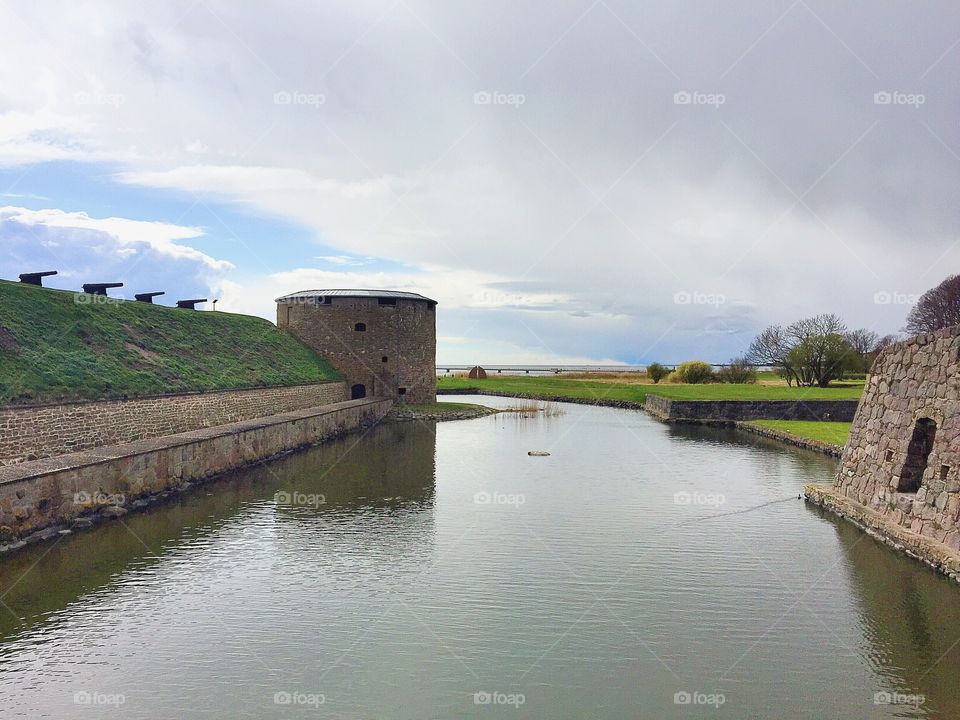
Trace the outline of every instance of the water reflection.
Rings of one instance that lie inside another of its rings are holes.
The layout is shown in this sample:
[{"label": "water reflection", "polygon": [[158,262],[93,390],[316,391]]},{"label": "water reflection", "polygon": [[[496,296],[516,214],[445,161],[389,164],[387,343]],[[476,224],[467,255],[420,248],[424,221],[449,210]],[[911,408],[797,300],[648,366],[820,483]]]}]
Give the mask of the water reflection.
[{"label": "water reflection", "polygon": [[[296,525],[319,528],[332,523],[344,524],[367,512],[393,515],[431,510],[435,495],[435,430],[429,423],[383,424],[365,436],[351,435],[312,449],[227,475],[204,486],[196,486],[183,495],[117,521],[29,548],[2,560],[0,567],[0,641],[29,628],[85,595],[120,581],[125,571],[155,564],[175,550],[206,546],[233,528],[247,526],[247,532],[265,539],[267,521],[276,520],[287,533]],[[413,536],[394,534],[389,542],[409,541],[396,547],[400,553],[407,553],[427,535],[421,526]],[[277,503],[279,494],[322,497],[324,503],[295,505]]]},{"label": "water reflection", "polygon": [[841,558],[858,607],[858,619],[865,642],[865,654],[885,683],[875,690],[925,696],[925,701],[916,716],[951,717],[960,706],[960,687],[956,680],[956,669],[960,663],[960,606],[957,585],[915,560],[906,558],[854,526],[816,507],[810,506],[809,512],[833,526],[842,554]]}]

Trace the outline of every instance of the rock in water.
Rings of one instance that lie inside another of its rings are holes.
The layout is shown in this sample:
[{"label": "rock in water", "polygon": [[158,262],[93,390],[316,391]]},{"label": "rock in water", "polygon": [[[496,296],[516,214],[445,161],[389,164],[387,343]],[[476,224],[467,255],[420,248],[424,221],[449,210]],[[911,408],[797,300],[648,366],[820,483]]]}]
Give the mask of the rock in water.
[{"label": "rock in water", "polygon": [[539,457],[550,456],[550,452],[539,450],[532,450],[527,452],[529,456],[534,456]]}]

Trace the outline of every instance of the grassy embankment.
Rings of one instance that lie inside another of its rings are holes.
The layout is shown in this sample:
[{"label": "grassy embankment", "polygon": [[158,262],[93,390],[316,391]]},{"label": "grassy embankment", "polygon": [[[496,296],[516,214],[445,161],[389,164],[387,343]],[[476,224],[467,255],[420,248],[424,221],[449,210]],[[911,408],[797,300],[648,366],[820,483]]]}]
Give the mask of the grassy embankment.
[{"label": "grassy embankment", "polygon": [[316,354],[261,318],[218,312],[200,312],[135,302],[108,301],[85,294],[44,289],[0,280],[0,405],[141,396],[189,391],[202,391],[308,383],[337,378],[336,372]]},{"label": "grassy embankment", "polygon": [[751,424],[776,430],[798,438],[813,440],[842,447],[846,444],[852,423],[841,422],[793,421],[766,420],[751,421]]},{"label": "grassy embankment", "polygon": [[489,394],[500,393],[547,399],[601,400],[629,402],[642,404],[650,393],[680,400],[813,400],[831,399],[838,400],[859,399],[863,389],[863,381],[842,383],[826,388],[807,388],[789,387],[784,384],[715,384],[693,385],[620,381],[572,379],[561,376],[491,376],[482,380],[446,376],[438,378],[438,392],[476,390]]},{"label": "grassy embankment", "polygon": [[[438,378],[438,391],[475,389],[488,394],[500,393],[554,399],[586,400],[601,403],[605,401],[624,402],[642,405],[647,395],[651,393],[682,400],[858,400],[863,390],[863,380],[839,383],[827,388],[807,388],[789,387],[771,374],[762,373],[758,384],[717,384],[691,385],[660,383],[654,384],[621,376],[602,379],[581,379],[561,375],[541,376],[491,376],[482,380],[446,376]],[[812,439],[832,445],[842,446],[846,443],[851,424],[843,422],[790,421],[760,420],[757,424],[803,439]]]}]

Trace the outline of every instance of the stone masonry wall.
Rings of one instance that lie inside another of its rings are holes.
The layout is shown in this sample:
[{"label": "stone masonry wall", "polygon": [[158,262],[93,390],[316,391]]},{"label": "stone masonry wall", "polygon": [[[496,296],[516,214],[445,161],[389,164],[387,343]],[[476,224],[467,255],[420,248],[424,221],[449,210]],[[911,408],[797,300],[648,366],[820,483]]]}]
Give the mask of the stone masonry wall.
[{"label": "stone masonry wall", "polygon": [[763,401],[700,401],[674,400],[650,393],[646,399],[644,408],[650,413],[663,420],[740,421],[763,419],[790,420],[804,420],[850,422],[854,417],[857,407],[856,400]]},{"label": "stone masonry wall", "polygon": [[[395,305],[380,304],[376,297],[346,297],[334,296],[329,304],[311,302],[312,298],[295,298],[278,304],[277,326],[291,333],[330,362],[346,379],[349,385],[362,384],[368,396],[390,397],[402,402],[417,403],[436,403],[436,306],[428,301],[398,298]],[[358,323],[362,323],[364,330],[356,330]]]},{"label": "stone masonry wall", "polygon": [[73,523],[78,526],[117,516],[146,502],[139,498],[150,498],[293,449],[315,444],[333,436],[378,422],[390,409],[393,400],[366,399],[332,404],[199,430],[143,440],[123,445],[96,449],[0,468],[0,542],[12,550],[26,542],[57,536],[57,528]]},{"label": "stone masonry wall", "polygon": [[326,382],[310,385],[174,395],[139,399],[80,403],[20,408],[0,409],[0,465],[13,464],[97,447],[124,443],[339,402],[347,398],[344,382]]},{"label": "stone masonry wall", "polygon": [[[946,545],[955,551],[960,550],[960,394],[960,326],[918,337],[889,347],[878,358],[855,419],[833,491],[837,495],[882,515],[887,522]],[[936,423],[936,436],[917,492],[898,492],[917,422],[929,419]]]}]

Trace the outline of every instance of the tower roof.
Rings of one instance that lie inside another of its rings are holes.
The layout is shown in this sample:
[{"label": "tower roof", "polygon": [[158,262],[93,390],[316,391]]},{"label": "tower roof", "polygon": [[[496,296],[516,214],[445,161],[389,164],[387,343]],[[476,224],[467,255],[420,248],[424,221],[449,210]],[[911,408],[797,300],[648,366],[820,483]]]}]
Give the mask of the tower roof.
[{"label": "tower roof", "polygon": [[335,297],[356,298],[369,298],[402,299],[421,301],[436,304],[438,302],[417,293],[391,290],[365,289],[316,289],[296,292],[277,298],[276,302],[280,303],[289,300],[304,298]]}]

